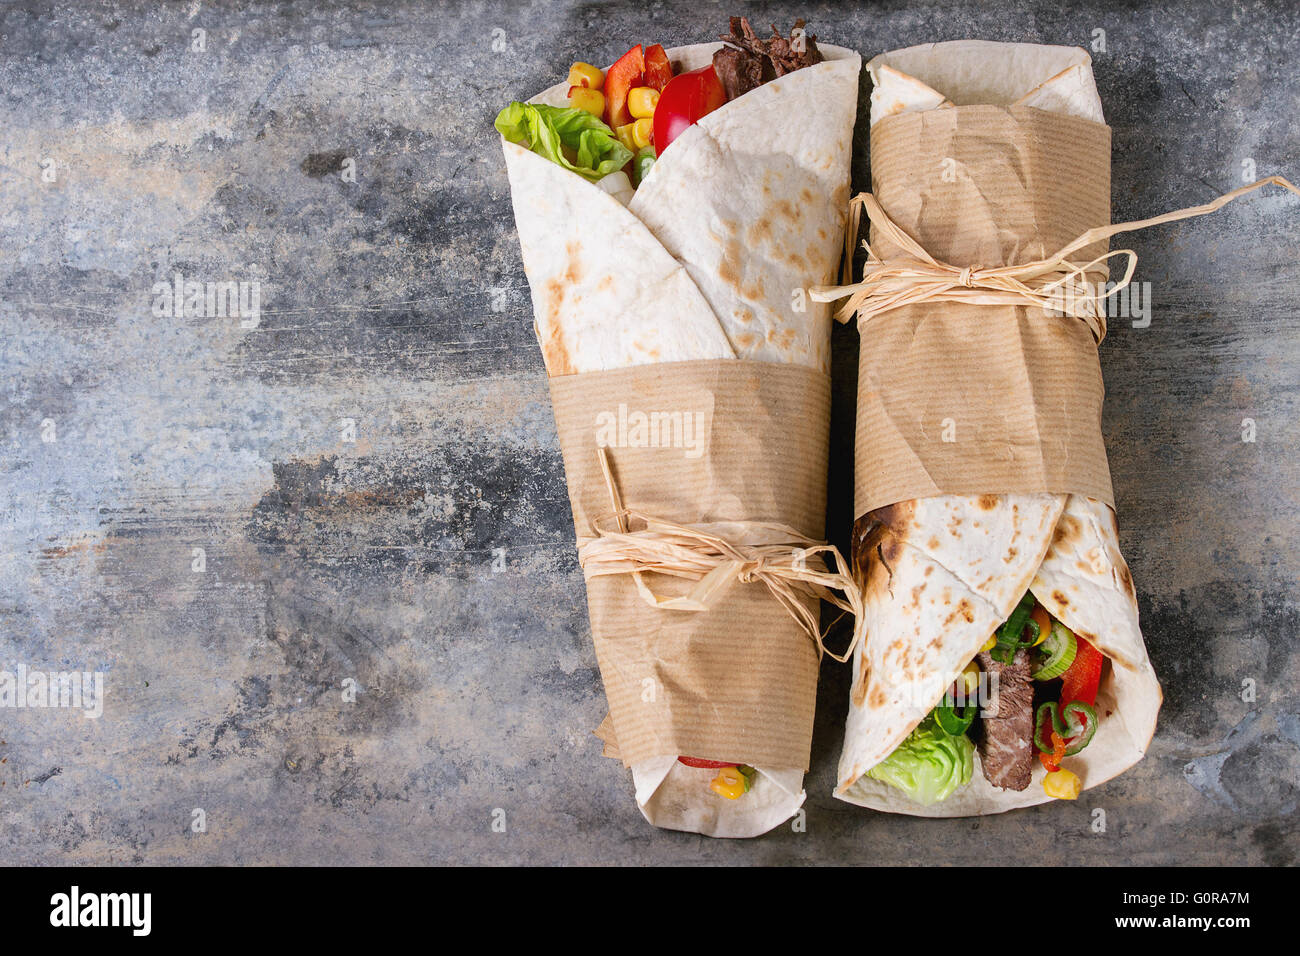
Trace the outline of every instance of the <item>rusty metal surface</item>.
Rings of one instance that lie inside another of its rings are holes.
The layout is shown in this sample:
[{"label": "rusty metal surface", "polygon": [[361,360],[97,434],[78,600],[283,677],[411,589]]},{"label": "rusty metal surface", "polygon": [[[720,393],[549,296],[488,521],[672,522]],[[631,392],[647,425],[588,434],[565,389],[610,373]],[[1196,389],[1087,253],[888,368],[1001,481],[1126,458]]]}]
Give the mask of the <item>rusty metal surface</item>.
[{"label": "rusty metal surface", "polygon": [[[697,42],[717,34],[731,9],[685,2],[528,4],[0,5],[0,668],[102,673],[104,714],[0,707],[0,853],[7,861],[150,863],[992,862],[1204,862],[1295,863],[1300,737],[1297,577],[1299,204],[1264,194],[1214,216],[1132,236],[1151,295],[1150,327],[1116,319],[1102,352],[1108,390],[1105,425],[1126,551],[1166,702],[1149,756],[1130,772],[1078,800],[975,821],[916,820],[870,814],[829,798],[848,674],[824,666],[805,834],[783,828],[756,842],[726,843],[652,830],[637,814],[626,774],[589,733],[604,715],[560,462],[492,116],[503,103],[551,84],[574,58],[609,62],[634,41]],[[1106,36],[1094,60],[1114,139],[1114,219],[1130,219],[1202,201],[1239,184],[1246,172],[1300,174],[1300,10],[1287,2],[1106,7],[1018,1],[996,5],[743,5],[759,24],[805,15],[821,38],[865,52],[960,36],[1089,45]],[[831,528],[848,538],[855,332],[838,330]],[[175,278],[260,284],[258,322],[160,308],[156,286]],[[856,186],[869,185],[864,137],[857,145]]]}]

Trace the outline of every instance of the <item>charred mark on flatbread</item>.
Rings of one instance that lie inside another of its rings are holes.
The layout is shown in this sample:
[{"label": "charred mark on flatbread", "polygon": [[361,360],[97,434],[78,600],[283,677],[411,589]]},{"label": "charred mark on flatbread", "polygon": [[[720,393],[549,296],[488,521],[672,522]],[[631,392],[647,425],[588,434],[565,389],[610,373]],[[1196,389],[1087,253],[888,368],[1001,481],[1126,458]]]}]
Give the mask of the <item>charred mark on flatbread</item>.
[{"label": "charred mark on flatbread", "polygon": [[1124,590],[1130,598],[1136,600],[1136,595],[1132,578],[1128,568],[1125,564],[1121,563],[1115,570],[1118,575]]},{"label": "charred mark on flatbread", "polygon": [[944,627],[951,626],[959,616],[968,623],[974,623],[975,618],[974,613],[974,609],[970,603],[963,597],[959,602],[955,610],[944,620]]},{"label": "charred mark on flatbread", "polygon": [[750,227],[747,233],[748,242],[752,245],[757,245],[762,242],[769,241],[773,238],[774,233],[770,221],[765,218],[759,218]]},{"label": "charred mark on flatbread", "polygon": [[982,510],[989,511],[996,509],[999,502],[998,496],[990,494],[985,494],[978,497],[978,505]]},{"label": "charred mark on flatbread", "polygon": [[552,375],[565,375],[572,374],[576,371],[564,341],[561,323],[561,314],[567,294],[567,287],[561,279],[553,278],[545,284],[548,306],[547,310],[548,320],[545,326],[545,334],[542,338],[541,346],[548,373]]},{"label": "charred mark on flatbread", "polygon": [[741,267],[743,251],[739,242],[734,239],[727,239],[723,246],[723,258],[718,268],[718,275],[728,286],[738,290],[741,282]]},{"label": "charred mark on flatbread", "polygon": [[1057,601],[1061,607],[1069,607],[1069,602],[1065,595],[1059,590],[1054,590],[1052,593],[1053,600]]},{"label": "charred mark on flatbread", "polygon": [[1057,544],[1070,543],[1076,541],[1081,537],[1082,529],[1079,521],[1071,515],[1066,514],[1061,516],[1053,535],[1053,542]]}]

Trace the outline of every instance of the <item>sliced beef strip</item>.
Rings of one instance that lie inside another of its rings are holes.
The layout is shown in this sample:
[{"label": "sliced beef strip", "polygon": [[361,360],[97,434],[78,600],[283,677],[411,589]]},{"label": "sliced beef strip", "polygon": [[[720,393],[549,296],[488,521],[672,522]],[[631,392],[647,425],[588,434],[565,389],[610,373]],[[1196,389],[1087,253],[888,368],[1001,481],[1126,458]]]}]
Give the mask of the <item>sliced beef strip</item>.
[{"label": "sliced beef strip", "polygon": [[713,67],[724,87],[728,101],[758,87],[763,81],[763,64],[761,59],[745,50],[724,46],[714,53]]},{"label": "sliced beef strip", "polygon": [[[817,47],[815,36],[804,34],[800,50],[794,49],[793,32],[790,39],[783,37],[772,24],[772,38],[764,40],[756,36],[746,17],[730,17],[730,34],[721,36],[722,41],[732,46],[723,49],[736,49],[748,55],[744,60],[746,73],[750,76],[755,68],[749,64],[750,60],[756,62],[760,76],[758,85],[798,69],[822,62],[824,58]],[[725,85],[727,81],[718,68],[718,61],[716,53],[714,65]],[[795,30],[803,29],[804,21],[799,19],[795,24]]]},{"label": "sliced beef strip", "polygon": [[982,717],[981,759],[985,776],[994,786],[1019,791],[1025,790],[1030,784],[1034,761],[1033,730],[1033,698],[1034,694],[1029,651],[1022,648],[1015,653],[1011,665],[995,662],[987,652],[978,654],[979,666],[987,673],[990,692],[996,685],[996,695],[992,694],[986,710],[991,715]]}]

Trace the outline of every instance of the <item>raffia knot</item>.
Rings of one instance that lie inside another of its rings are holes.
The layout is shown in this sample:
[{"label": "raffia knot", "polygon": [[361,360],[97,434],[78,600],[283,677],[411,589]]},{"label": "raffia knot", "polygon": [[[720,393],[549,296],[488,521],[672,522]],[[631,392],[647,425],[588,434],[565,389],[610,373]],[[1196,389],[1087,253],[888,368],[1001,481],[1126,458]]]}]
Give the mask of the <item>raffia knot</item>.
[{"label": "raffia knot", "polygon": [[[1069,258],[1077,251],[1121,233],[1212,213],[1235,199],[1267,185],[1278,185],[1300,195],[1300,190],[1282,176],[1272,176],[1222,195],[1211,202],[1138,221],[1097,227],[1087,231],[1050,256],[1025,263],[993,268],[958,267],[935,258],[890,219],[877,199],[868,192],[851,199],[846,230],[845,268],[851,270],[854,248],[863,209],[877,232],[877,238],[901,250],[901,254],[882,261],[867,242],[862,243],[868,254],[861,282],[835,287],[813,287],[808,293],[815,302],[830,302],[848,298],[834,315],[842,323],[855,316],[860,327],[876,316],[906,306],[937,301],[992,305],[1037,306],[1046,312],[1083,319],[1099,344],[1106,334],[1104,302],[1131,283],[1138,257],[1131,249],[1110,251],[1085,263]],[[1123,276],[1104,293],[1098,291],[1106,282],[1109,259],[1122,256],[1127,262]]]},{"label": "raffia knot", "polygon": [[[726,522],[730,539],[710,527],[682,524],[624,508],[605,447],[597,450],[614,511],[593,523],[592,534],[578,546],[579,562],[587,579],[604,575],[630,574],[641,600],[656,609],[700,612],[709,610],[722,591],[733,582],[763,584],[815,643],[819,652],[844,663],[862,636],[865,604],[846,560],[835,546],[807,537],[792,527],[768,522]],[[836,654],[825,647],[818,605],[808,598],[829,602],[855,618],[853,638],[843,654]],[[655,593],[645,579],[647,571],[696,582],[686,594],[666,596]],[[822,562],[829,557],[836,570],[828,570]]]}]

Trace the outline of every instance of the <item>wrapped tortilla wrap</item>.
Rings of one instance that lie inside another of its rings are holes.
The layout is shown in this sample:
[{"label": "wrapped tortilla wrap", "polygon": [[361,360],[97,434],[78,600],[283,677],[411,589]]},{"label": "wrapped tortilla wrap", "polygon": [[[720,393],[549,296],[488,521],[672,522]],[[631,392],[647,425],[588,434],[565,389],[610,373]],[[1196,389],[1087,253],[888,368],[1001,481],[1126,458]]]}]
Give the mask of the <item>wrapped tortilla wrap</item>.
[{"label": "wrapped tortilla wrap", "polygon": [[[593,452],[572,409],[611,406],[627,387],[648,395],[660,380],[687,394],[696,389],[702,375],[729,382],[726,367],[775,370],[754,380],[757,397],[737,421],[722,421],[731,395],[698,390],[712,404],[712,443],[760,434],[780,409],[777,369],[798,370],[800,382],[828,382],[830,317],[827,306],[796,301],[796,290],[833,276],[840,257],[861,60],[855,52],[822,45],[824,61],[779,77],[725,104],[679,135],[627,202],[509,140],[503,142],[517,226],[534,308],[535,327],[551,382],[579,541],[591,534],[589,519],[601,503],[590,492]],[[592,629],[612,714],[598,733],[632,771],[638,806],[649,823],[726,838],[760,835],[794,815],[803,801],[816,680],[817,649],[803,636],[796,667],[782,678],[731,658],[732,697],[750,705],[708,707],[720,675],[703,662],[706,655],[744,636],[758,661],[769,630],[793,627],[788,614],[772,600],[758,634],[735,634],[736,600],[760,586],[730,584],[725,607],[697,614],[645,608],[625,579],[612,600],[609,577],[587,580]],[[761,520],[759,499],[770,492],[762,458],[802,457],[810,488],[823,487],[829,410],[828,385],[802,424],[814,444],[750,449],[746,460],[760,472],[739,486],[735,468],[715,456],[722,485],[700,516],[723,522]],[[688,749],[708,711],[740,748],[765,719],[763,700],[792,694],[800,700],[772,760],[762,763],[746,752],[699,752]],[[638,723],[631,670],[669,644],[670,631],[681,656],[653,661],[671,715],[648,731]],[[752,789],[737,800],[722,799],[708,789],[715,771],[682,765],[679,756],[750,763],[758,770]],[[668,51],[678,73],[705,66],[721,44],[711,42]],[[641,487],[643,497],[673,492],[678,466],[669,464],[663,478]],[[535,96],[533,103],[566,106],[567,83]],[[627,508],[652,507],[628,491]]]},{"label": "wrapped tortilla wrap", "polygon": [[[1010,435],[1028,433],[1029,456],[1013,437],[974,445],[987,460],[1016,458],[1027,485],[1044,484],[1039,493],[1020,492],[1002,485],[960,488],[963,478],[932,466],[919,485],[972,493],[935,494],[890,504],[863,503],[863,458],[859,457],[859,509],[852,542],[855,571],[864,587],[866,636],[855,652],[851,701],[835,796],[873,809],[927,816],[963,816],[995,813],[1050,800],[1041,783],[1047,770],[1035,759],[1031,783],[1023,790],[996,788],[986,777],[977,751],[969,783],[929,806],[913,800],[904,790],[866,776],[918,727],[1029,591],[1053,616],[1106,655],[1095,709],[1100,718],[1092,743],[1064,763],[1089,788],[1105,782],[1141,759],[1154,732],[1162,694],[1141,638],[1134,585],[1118,545],[1115,513],[1100,498],[1069,492],[1036,469],[1038,447],[1048,445],[1049,408],[1087,394],[1096,406],[1082,426],[1099,448],[1101,385],[1094,344],[1077,319],[1032,315],[1027,307],[932,303],[899,310],[929,310],[901,339],[917,348],[924,338],[913,333],[942,310],[966,308],[968,324],[958,331],[976,350],[981,337],[1006,336],[1001,348],[1014,358],[967,353],[963,360],[978,365],[1003,363],[1007,382],[1025,382],[1023,397],[967,383],[964,408],[940,403],[924,412],[936,416],[951,411],[955,422],[978,421],[985,405],[1009,419],[1021,404],[1040,408]],[[934,250],[934,236],[921,243],[955,266],[1003,264],[1035,258],[1103,221],[1060,222],[1071,203],[1041,204],[1032,215],[1016,213],[1053,186],[1033,135],[1016,144],[971,146],[972,138],[990,135],[981,118],[1016,124],[1036,119],[1032,108],[1097,125],[1098,136],[1107,135],[1088,55],[1082,49],[961,40],[883,53],[868,64],[872,75],[873,176],[893,175],[877,162],[876,141],[893,118],[921,112],[920,125],[946,111],[966,111],[948,142],[959,159],[954,178],[975,177],[970,189],[988,218],[971,228],[968,217],[954,229],[1004,227],[1019,216],[1020,234],[965,238],[964,251]],[[1038,375],[1054,373],[1033,360],[1034,336],[1078,336],[1083,343],[1051,341],[1060,354],[1082,355],[1079,367],[1062,370],[1074,387],[1048,394]],[[881,385],[865,357],[875,347],[906,349],[881,318],[863,328],[865,395]],[[944,204],[931,195],[910,209],[913,234],[924,233],[924,220],[943,214]],[[908,203],[877,181],[874,190],[889,212]],[[1073,446],[1081,469],[1098,455],[1075,435]],[[901,352],[872,359],[883,365],[905,365],[911,357]],[[907,416],[893,406],[884,417],[904,429]],[[913,156],[916,167],[943,163],[944,156]],[[983,464],[969,459],[963,462],[978,485]],[[1108,175],[1100,191],[1101,217],[1108,207]],[[1110,488],[1100,449],[1101,487]],[[1108,168],[1108,136],[1099,155]],[[1090,135],[1088,127],[1074,123],[1075,134]],[[1069,458],[1069,440],[1055,452]],[[971,156],[993,156],[982,164]]]}]

